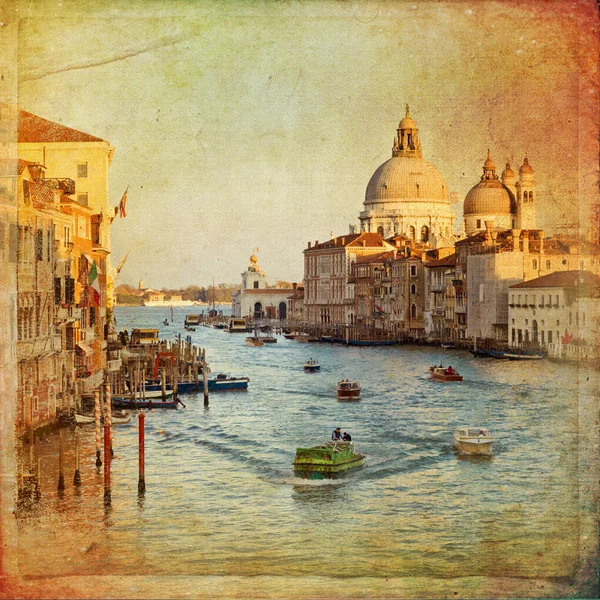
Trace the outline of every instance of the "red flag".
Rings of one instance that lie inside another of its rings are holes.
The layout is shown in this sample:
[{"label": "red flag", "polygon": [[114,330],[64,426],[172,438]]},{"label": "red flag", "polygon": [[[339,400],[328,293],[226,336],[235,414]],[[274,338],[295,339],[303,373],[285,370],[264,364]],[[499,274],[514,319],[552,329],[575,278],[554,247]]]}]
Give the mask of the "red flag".
[{"label": "red flag", "polygon": [[568,329],[565,329],[565,334],[566,335],[562,336],[561,342],[562,340],[562,344],[567,345],[571,343],[575,337],[571,334],[569,334]]},{"label": "red flag", "polygon": [[378,312],[384,312],[382,308],[379,306],[375,304],[375,307]]},{"label": "red flag", "polygon": [[124,193],[120,201],[119,208],[119,214],[120,218],[125,218],[126,216],[126,205],[128,188],[127,188]]}]

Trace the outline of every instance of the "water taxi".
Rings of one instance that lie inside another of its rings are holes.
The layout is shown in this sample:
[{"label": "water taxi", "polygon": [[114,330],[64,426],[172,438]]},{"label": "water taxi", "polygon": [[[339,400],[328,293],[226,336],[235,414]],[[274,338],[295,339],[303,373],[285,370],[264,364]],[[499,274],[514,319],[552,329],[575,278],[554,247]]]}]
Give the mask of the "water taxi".
[{"label": "water taxi", "polygon": [[472,454],[487,455],[491,454],[491,446],[494,439],[488,429],[480,428],[460,427],[455,430],[453,438],[455,449],[464,454]]},{"label": "water taxi", "polygon": [[359,382],[355,381],[349,381],[348,379],[338,382],[337,388],[337,392],[338,398],[343,399],[359,399],[361,391],[361,387]]},{"label": "water taxi", "polygon": [[431,366],[429,370],[430,372],[431,379],[435,381],[463,381],[463,377],[456,371],[450,367],[446,368],[439,366]]},{"label": "water taxi", "polygon": [[355,452],[354,444],[350,442],[329,441],[321,445],[309,448],[297,448],[293,463],[294,475],[301,478],[314,480],[319,479],[331,479],[336,478],[342,473],[350,469],[361,466],[364,462],[365,455]]},{"label": "water taxi", "polygon": [[197,326],[201,324],[202,319],[201,315],[195,314],[187,314],[185,318],[184,326],[188,327],[189,326]]},{"label": "water taxi", "polygon": [[246,320],[245,318],[231,318],[229,322],[228,331],[231,333],[245,332],[248,330]]},{"label": "water taxi", "polygon": [[304,363],[304,371],[309,372],[315,372],[320,370],[320,363],[317,361],[311,358]]}]

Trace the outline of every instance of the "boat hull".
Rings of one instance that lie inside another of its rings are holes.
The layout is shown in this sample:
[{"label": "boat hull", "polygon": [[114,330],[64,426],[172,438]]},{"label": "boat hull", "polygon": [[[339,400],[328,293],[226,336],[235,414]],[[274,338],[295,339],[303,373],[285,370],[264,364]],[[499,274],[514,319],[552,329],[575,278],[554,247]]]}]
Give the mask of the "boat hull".
[{"label": "boat hull", "polygon": [[431,379],[435,381],[449,382],[458,381],[463,381],[463,377],[459,375],[446,375],[434,373],[431,373]]},{"label": "boat hull", "polygon": [[472,440],[468,441],[459,439],[455,437],[454,440],[454,448],[459,452],[463,454],[476,455],[491,455],[492,451],[492,440]]},{"label": "boat hull", "polygon": [[179,402],[171,398],[164,400],[157,398],[138,399],[134,401],[130,398],[120,397],[112,397],[112,404],[114,408],[163,408],[176,409]]},{"label": "boat hull", "polygon": [[365,456],[359,453],[355,453],[353,445],[349,443],[330,442],[321,446],[310,448],[298,448],[293,462],[294,476],[306,479],[331,479],[336,478],[351,469],[362,466]]},{"label": "boat hull", "polygon": [[509,360],[540,360],[545,358],[544,355],[538,354],[520,354],[504,353],[504,358],[507,358]]},{"label": "boat hull", "polygon": [[[216,378],[208,379],[208,387],[209,391],[232,390],[248,389],[249,378],[243,377],[239,378],[215,379]],[[198,383],[194,382],[179,382],[177,385],[178,394],[195,393],[193,392],[203,391],[204,387],[203,379],[200,379]],[[153,392],[161,390],[160,385],[156,384],[148,384],[145,390]]]}]

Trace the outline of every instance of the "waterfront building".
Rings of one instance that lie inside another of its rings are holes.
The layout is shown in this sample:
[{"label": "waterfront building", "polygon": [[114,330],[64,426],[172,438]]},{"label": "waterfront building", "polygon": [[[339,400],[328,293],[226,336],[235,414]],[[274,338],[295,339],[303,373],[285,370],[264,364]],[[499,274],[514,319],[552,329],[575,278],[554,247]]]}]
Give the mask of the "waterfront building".
[{"label": "waterfront building", "polygon": [[599,322],[600,310],[600,277],[588,270],[568,270],[550,274],[510,286],[509,293],[508,315],[510,332],[508,342],[511,347],[526,348],[531,346],[545,350],[552,356],[573,359],[599,358],[600,338]]},{"label": "waterfront building", "polygon": [[454,253],[441,259],[428,261],[424,264],[427,275],[426,279],[427,285],[426,333],[429,339],[451,341],[466,339],[466,293],[462,279],[457,279],[456,270],[456,254]]},{"label": "waterfront building", "polygon": [[388,310],[389,284],[386,276],[389,272],[389,267],[385,267],[386,262],[395,257],[396,249],[368,255],[358,256],[351,266],[351,272],[348,283],[354,284],[354,305],[355,323],[359,328],[369,330],[385,330],[389,314]]},{"label": "waterfront building", "polygon": [[395,249],[393,245],[385,241],[379,233],[364,233],[358,234],[350,234],[333,238],[320,244],[317,240],[313,246],[310,241],[304,252],[304,303],[305,319],[312,323],[320,323],[355,324],[354,284],[350,280],[352,265],[360,257]]},{"label": "waterfront building", "polygon": [[47,178],[58,179],[67,178],[75,182],[76,190],[75,201],[79,204],[90,208],[94,216],[94,245],[104,250],[107,269],[102,273],[106,280],[108,293],[106,303],[100,312],[105,312],[105,308],[112,309],[114,280],[112,275],[109,252],[110,248],[110,223],[115,214],[109,203],[108,188],[108,172],[115,149],[106,141],[94,136],[51,121],[22,110],[18,114],[18,154],[20,158],[43,165]]},{"label": "waterfront building", "polygon": [[392,150],[392,157],[380,166],[371,177],[366,189],[363,211],[359,215],[362,231],[375,232],[386,238],[400,233],[416,242],[426,243],[433,248],[453,245],[455,239],[454,232],[455,215],[452,210],[447,185],[442,175],[432,163],[424,159],[417,125],[410,115],[407,104],[405,117],[400,121]]},{"label": "waterfront building", "polygon": [[589,269],[597,275],[600,269],[598,258],[600,249],[590,242],[574,238],[558,236],[547,239],[543,230],[495,230],[493,221],[487,220],[485,232],[479,232],[457,243],[457,279],[466,279],[468,292],[467,307],[467,336],[492,339],[503,342],[508,342],[508,290],[509,286],[536,278],[552,272]]},{"label": "waterfront building", "polygon": [[293,283],[293,288],[294,292],[288,297],[288,312],[287,319],[296,323],[300,323],[304,321],[304,286],[301,284]]},{"label": "waterfront building", "polygon": [[266,276],[258,264],[258,257],[253,254],[250,258],[250,263],[246,271],[241,274],[242,280],[242,286],[232,294],[232,310],[233,316],[239,318],[243,317],[255,319],[268,318],[285,320],[288,316],[289,302],[289,297],[295,290],[291,288],[269,288],[267,283]]},{"label": "waterfront building", "polygon": [[522,165],[519,169],[519,180],[515,182],[515,174],[508,162],[500,178],[496,174],[496,167],[491,158],[489,150],[483,166],[483,173],[480,180],[466,195],[463,208],[465,233],[469,236],[486,229],[486,221],[493,221],[496,228],[500,230],[517,229],[536,229],[536,190],[534,172],[526,156]]}]

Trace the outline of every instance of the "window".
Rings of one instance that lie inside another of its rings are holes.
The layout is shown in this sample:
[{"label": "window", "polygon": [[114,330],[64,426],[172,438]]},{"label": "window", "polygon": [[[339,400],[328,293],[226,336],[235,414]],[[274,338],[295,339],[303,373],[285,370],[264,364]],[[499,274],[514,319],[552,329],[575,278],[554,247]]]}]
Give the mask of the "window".
[{"label": "window", "polygon": [[550,270],[551,268],[551,262],[552,261],[548,260],[546,262],[546,270]]},{"label": "window", "polygon": [[384,237],[384,228],[381,226],[380,225],[377,229],[377,233],[382,237]]},{"label": "window", "polygon": [[40,228],[36,232],[36,261],[42,261],[43,259],[43,232]]},{"label": "window", "polygon": [[533,270],[537,270],[538,268],[538,262],[537,260],[533,260]]},{"label": "window", "polygon": [[62,281],[60,277],[55,277],[54,280],[54,300],[55,304],[60,304],[62,299]]},{"label": "window", "polygon": [[421,229],[421,242],[428,242],[429,238],[429,230],[427,226],[423,226]]},{"label": "window", "polygon": [[77,177],[80,178],[87,178],[88,176],[88,164],[86,163],[81,163],[77,165]]},{"label": "window", "polygon": [[476,228],[479,229],[481,228],[481,219],[477,219],[476,222]]},{"label": "window", "polygon": [[84,206],[88,206],[88,193],[80,193],[82,194],[77,194],[77,201],[80,205]]},{"label": "window", "polygon": [[411,265],[410,268],[410,273],[413,277],[417,275],[417,269],[416,265]]},{"label": "window", "polygon": [[411,306],[411,318],[416,318],[417,314],[417,309],[415,304],[413,303]]},{"label": "window", "polygon": [[552,344],[553,340],[552,333],[552,331],[548,331],[548,343],[551,344]]},{"label": "window", "polygon": [[411,294],[416,294],[416,285],[413,283],[411,286]]},{"label": "window", "polygon": [[254,281],[253,284],[254,289],[258,289],[259,287],[259,281]]}]

